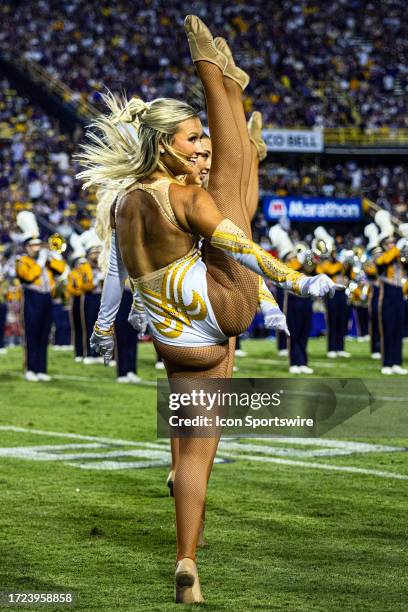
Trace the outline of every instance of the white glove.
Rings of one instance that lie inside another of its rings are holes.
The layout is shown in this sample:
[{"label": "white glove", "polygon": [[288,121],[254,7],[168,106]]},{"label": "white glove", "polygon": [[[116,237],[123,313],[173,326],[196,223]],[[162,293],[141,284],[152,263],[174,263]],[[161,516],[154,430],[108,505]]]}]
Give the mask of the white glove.
[{"label": "white glove", "polygon": [[300,280],[299,284],[301,291],[301,295],[304,297],[322,297],[329,293],[329,297],[333,297],[337,289],[338,290],[344,290],[346,286],[335,283],[325,274],[320,274],[318,275],[304,278]]},{"label": "white glove", "polygon": [[129,324],[138,332],[142,334],[145,334],[147,327],[148,323],[148,319],[145,312],[139,312],[131,308],[128,319]]},{"label": "white glove", "polygon": [[42,248],[39,253],[36,263],[42,268],[45,266],[48,260],[49,254],[49,250],[45,248]]},{"label": "white glove", "polygon": [[90,339],[90,347],[98,354],[104,356],[104,365],[107,366],[111,360],[113,356],[114,348],[114,338],[113,334],[111,335],[103,334],[99,332],[94,330],[92,335]]},{"label": "white glove", "polygon": [[290,337],[290,333],[287,324],[286,317],[282,311],[277,307],[272,307],[264,317],[264,324],[267,329],[272,329],[285,332]]},{"label": "white glove", "polygon": [[[110,329],[114,324],[120,305],[124,289],[125,281],[127,273],[122,260],[118,243],[116,232],[112,230],[112,238],[110,248],[108,269],[103,288],[98,316],[97,324],[100,329]],[[101,280],[99,277],[97,283]]]}]

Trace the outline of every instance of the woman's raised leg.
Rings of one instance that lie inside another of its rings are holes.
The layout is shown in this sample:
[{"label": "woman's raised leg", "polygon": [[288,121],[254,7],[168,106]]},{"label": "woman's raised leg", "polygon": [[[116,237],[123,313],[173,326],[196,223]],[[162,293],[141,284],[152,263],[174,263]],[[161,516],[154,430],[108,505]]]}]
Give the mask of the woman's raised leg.
[{"label": "woman's raised leg", "polygon": [[[230,95],[240,100],[242,114],[242,100],[238,85],[230,79],[224,78],[223,72],[217,63],[226,65],[225,57],[218,51],[206,26],[197,17],[188,17],[186,23],[192,56],[206,96],[208,120],[213,147],[212,164],[208,190],[221,213],[231,220],[249,236],[251,231],[244,195],[243,172],[246,152],[231,105],[225,82],[231,80]],[[219,250],[206,243],[203,249],[203,258],[207,266],[208,274],[208,291],[210,300],[221,329],[229,336],[238,335],[248,327],[256,311],[258,287],[257,279],[251,272],[245,269]],[[200,48],[206,50],[201,56],[208,57],[213,53],[211,61],[200,59]]]}]

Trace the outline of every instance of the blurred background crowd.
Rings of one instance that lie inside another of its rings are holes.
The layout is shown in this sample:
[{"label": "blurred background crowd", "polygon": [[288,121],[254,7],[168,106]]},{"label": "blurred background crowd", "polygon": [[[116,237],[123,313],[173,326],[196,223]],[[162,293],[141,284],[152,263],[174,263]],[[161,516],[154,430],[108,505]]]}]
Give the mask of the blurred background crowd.
[{"label": "blurred background crowd", "polygon": [[162,96],[186,98],[197,85],[182,25],[184,16],[192,11],[203,19],[212,29],[232,42],[232,47],[240,50],[238,57],[241,66],[251,74],[252,80],[247,92],[248,112],[254,106],[263,113],[266,124],[283,127],[300,126],[350,126],[396,128],[408,127],[407,103],[408,71],[406,60],[408,53],[408,26],[406,0],[384,0],[380,2],[361,0],[341,0],[334,2],[319,0],[278,0],[266,3],[261,0],[231,2],[224,0],[214,3],[196,0],[192,3],[178,0],[151,0],[141,3],[128,1],[72,0],[63,3],[58,0],[5,0],[0,7],[1,27],[0,50],[14,54],[14,41],[18,41],[19,54],[40,64],[51,77],[56,76],[70,87],[76,100],[83,98],[98,104],[99,94],[106,86],[113,91],[126,90],[147,99]]}]

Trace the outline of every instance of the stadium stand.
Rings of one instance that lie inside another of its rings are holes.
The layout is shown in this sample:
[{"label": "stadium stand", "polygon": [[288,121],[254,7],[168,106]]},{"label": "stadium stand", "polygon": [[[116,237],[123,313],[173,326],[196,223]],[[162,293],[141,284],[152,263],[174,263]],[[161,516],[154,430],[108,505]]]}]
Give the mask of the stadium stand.
[{"label": "stadium stand", "polygon": [[[323,125],[327,127],[356,126],[364,130],[376,128],[408,128],[408,72],[405,59],[408,51],[408,24],[405,0],[384,0],[380,3],[361,0],[343,0],[333,3],[323,1],[285,0],[268,3],[257,0],[231,3],[224,0],[215,5],[201,1],[194,2],[194,11],[221,35],[226,35],[240,51],[239,63],[251,73],[252,79],[247,96],[247,111],[255,106],[264,113],[266,124],[283,127]],[[1,22],[0,49],[4,55],[14,55],[13,40],[18,39],[20,53],[26,62],[39,64],[52,78],[58,78],[71,88],[75,100],[98,103],[100,92],[107,87],[114,91],[123,89],[148,99],[160,96],[186,97],[197,85],[181,25],[183,18],[191,9],[190,3],[173,0],[152,0],[144,5],[124,0],[113,3],[90,0],[85,4],[79,0],[13,1],[5,0],[0,7]]]},{"label": "stadium stand", "polygon": [[62,131],[57,121],[48,115],[40,108],[18,94],[7,79],[3,77],[0,82],[0,205],[1,212],[0,242],[8,242],[17,230],[14,224],[16,212],[23,209],[32,209],[39,217],[47,220],[53,228],[61,230],[64,224],[68,225],[81,221],[85,228],[94,207],[85,198],[80,185],[74,178],[78,169],[72,158],[72,154],[78,145],[76,140],[80,135],[72,137]]},{"label": "stadium stand", "polygon": [[[369,138],[373,130],[380,130],[383,135],[408,133],[407,105],[408,73],[404,59],[408,43],[405,1],[385,0],[381,4],[344,0],[331,4],[320,1],[282,0],[264,5],[260,0],[251,3],[219,1],[212,9],[208,3],[196,1],[193,9],[221,34],[225,34],[241,52],[237,59],[252,75],[246,101],[248,111],[255,107],[263,112],[266,124],[279,128],[325,126],[325,142],[340,138],[334,127],[343,129],[341,136],[357,142],[362,132]],[[24,60],[23,67],[45,89],[59,92],[63,100],[75,103],[79,116],[95,114],[95,105],[100,107],[100,93],[107,88],[150,99],[157,96],[188,97],[203,105],[181,25],[184,15],[192,8],[185,2],[152,0],[143,7],[127,0],[113,3],[90,0],[85,8],[79,0],[62,3],[55,0],[6,2],[0,5],[0,56],[15,61]],[[41,107],[15,91],[7,78],[2,78],[0,98],[0,157],[1,211],[0,240],[7,243],[14,230],[15,213],[22,208],[31,208],[58,230],[77,221],[84,229],[89,226],[96,202],[83,193],[75,177],[78,167],[71,158],[82,136],[80,128],[72,135],[62,130],[59,122]],[[315,155],[288,156],[272,154],[261,167],[260,183],[261,193],[280,196],[367,197],[403,220],[407,217],[408,170],[399,157],[386,158]],[[15,57],[13,42],[18,35],[20,55]],[[261,213],[256,223],[263,224]]]}]

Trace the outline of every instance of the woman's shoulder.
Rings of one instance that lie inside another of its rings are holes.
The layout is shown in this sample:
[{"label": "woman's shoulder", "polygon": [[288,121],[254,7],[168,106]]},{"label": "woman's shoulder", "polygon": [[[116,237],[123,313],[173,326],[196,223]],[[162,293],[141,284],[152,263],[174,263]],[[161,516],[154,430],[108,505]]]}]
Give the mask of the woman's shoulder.
[{"label": "woman's shoulder", "polygon": [[176,182],[172,182],[169,186],[169,190],[171,189],[174,193],[178,193],[186,198],[190,198],[194,196],[198,193],[203,191],[203,188],[201,186],[193,184],[183,184]]},{"label": "woman's shoulder", "polygon": [[135,189],[136,190],[126,191],[119,195],[116,202],[112,205],[111,212],[112,217],[115,219],[120,215],[122,218],[129,219],[133,217],[136,213],[140,206],[135,206],[135,204],[140,204],[141,199],[144,195],[143,192]]}]

